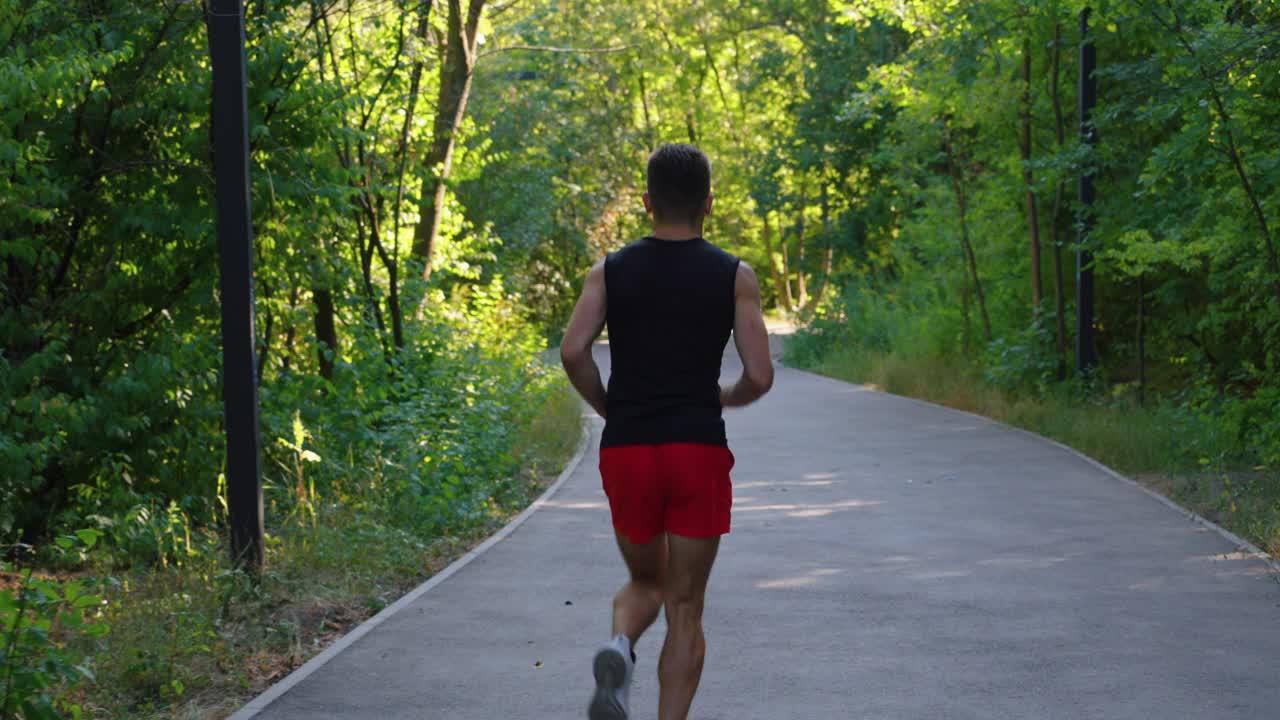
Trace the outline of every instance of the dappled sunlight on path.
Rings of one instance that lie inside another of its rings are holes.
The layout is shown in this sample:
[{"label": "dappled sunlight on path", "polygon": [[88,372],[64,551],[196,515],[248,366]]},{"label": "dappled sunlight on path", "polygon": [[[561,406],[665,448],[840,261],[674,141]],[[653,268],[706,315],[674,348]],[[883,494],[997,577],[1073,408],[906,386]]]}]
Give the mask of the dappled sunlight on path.
[{"label": "dappled sunlight on path", "polygon": [[[978,418],[791,370],[782,370],[771,394],[752,408],[726,413],[735,465],[733,531],[724,538],[709,590],[706,615],[708,661],[693,717],[703,720],[994,718],[1256,720],[1280,706],[1273,661],[1280,656],[1280,587],[1271,568],[1204,528],[1059,447]],[[600,421],[594,418],[592,445],[569,481],[514,533],[305,680],[269,708],[262,718],[425,718],[492,720],[519,706],[522,717],[550,720],[581,716],[590,684],[589,654],[607,633],[611,597],[623,575],[596,466]],[[653,718],[656,657],[664,628],[661,619],[637,647],[640,661],[632,694],[636,718]],[[724,367],[726,378],[740,371],[731,349]],[[607,368],[607,349],[597,348],[597,359]]]}]

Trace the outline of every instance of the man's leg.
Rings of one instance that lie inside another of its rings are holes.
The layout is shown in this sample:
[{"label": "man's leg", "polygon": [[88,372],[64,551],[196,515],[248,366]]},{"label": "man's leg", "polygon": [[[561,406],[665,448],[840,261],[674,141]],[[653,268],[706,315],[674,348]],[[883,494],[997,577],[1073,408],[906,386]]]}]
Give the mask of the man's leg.
[{"label": "man's leg", "polygon": [[622,587],[615,597],[613,611],[613,639],[598,651],[593,661],[596,689],[588,708],[588,720],[626,720],[629,716],[629,695],[634,665],[633,647],[643,633],[655,620],[662,603],[662,581],[665,563],[666,539],[662,532],[643,544],[632,543],[623,533],[617,532],[617,543],[630,572],[631,580]]},{"label": "man's leg", "polygon": [[658,720],[685,720],[700,680],[705,652],[705,641],[702,629],[702,616],[706,586],[719,545],[719,537],[696,539],[667,533],[667,565],[663,590],[668,628],[667,636],[659,661],[660,698]]},{"label": "man's leg", "polygon": [[662,605],[662,585],[667,553],[666,534],[660,533],[645,544],[634,544],[621,533],[616,533],[617,543],[630,574],[630,581],[621,588],[615,597],[613,605],[613,635],[625,634],[633,647],[642,635],[654,622]]}]

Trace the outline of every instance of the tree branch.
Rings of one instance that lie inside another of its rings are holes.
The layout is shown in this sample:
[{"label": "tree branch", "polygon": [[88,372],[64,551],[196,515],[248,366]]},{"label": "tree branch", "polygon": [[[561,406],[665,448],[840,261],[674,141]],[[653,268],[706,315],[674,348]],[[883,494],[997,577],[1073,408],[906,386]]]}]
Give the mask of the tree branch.
[{"label": "tree branch", "polygon": [[490,6],[489,18],[492,20],[509,10],[520,4],[523,0],[510,0],[507,2]]},{"label": "tree branch", "polygon": [[483,52],[478,55],[478,60],[500,53],[515,50],[537,52],[576,54],[597,54],[623,52],[634,48],[634,45],[629,45],[599,48],[580,48],[545,46],[517,45],[508,45]]},{"label": "tree branch", "polygon": [[[132,336],[149,324],[162,314],[168,311],[191,287],[199,275],[196,271],[181,278],[177,284],[168,294],[166,301],[152,309],[142,316],[119,327],[111,334],[111,339],[115,341],[122,341]],[[203,267],[203,258],[197,267]]]}]

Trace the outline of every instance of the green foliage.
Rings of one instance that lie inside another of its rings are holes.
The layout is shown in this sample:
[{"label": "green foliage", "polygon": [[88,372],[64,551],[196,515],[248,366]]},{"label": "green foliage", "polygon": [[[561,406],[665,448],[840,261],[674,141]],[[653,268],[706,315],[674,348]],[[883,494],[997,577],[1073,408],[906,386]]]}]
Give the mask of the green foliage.
[{"label": "green foliage", "polygon": [[[193,513],[175,499],[167,503],[151,496],[113,516],[92,515],[87,519],[98,522],[98,528],[104,534],[105,549],[111,563],[117,567],[126,567],[133,564],[166,566],[171,564],[180,566],[201,554],[216,551],[217,541],[193,532],[193,526],[199,527],[192,517]],[[197,508],[196,516],[204,515],[207,505],[202,498],[187,497],[183,500],[189,508]]]},{"label": "green foliage", "polygon": [[[110,626],[102,620],[104,598],[95,592],[103,582],[84,578],[57,580],[37,576],[30,567],[20,573],[14,589],[0,588],[0,717],[27,720],[50,720],[66,717],[81,718],[84,712],[82,706],[68,699],[68,693],[82,683],[95,681],[89,663],[89,652],[73,644],[99,640],[107,635]],[[82,529],[71,535],[56,537],[53,546],[58,554],[81,556],[95,546],[100,536],[96,530]],[[0,573],[10,574],[10,566],[0,563]]]},{"label": "green foliage", "polygon": [[[425,546],[481,531],[528,494],[530,466],[568,452],[579,406],[538,355],[563,326],[588,265],[648,229],[640,200],[645,155],[661,141],[696,141],[713,157],[716,201],[706,234],[756,268],[767,303],[810,324],[787,350],[792,361],[1011,418],[1131,469],[1173,462],[1215,475],[1186,493],[1270,532],[1280,450],[1280,283],[1277,14],[1274,4],[1117,0],[1092,4],[1101,91],[1096,149],[1075,140],[1077,15],[1085,3],[790,0],[720,4],[683,0],[641,6],[590,0],[444,3],[271,0],[246,4],[259,387],[269,550],[283,576],[255,589],[224,567],[226,509],[206,24],[201,3],[0,1],[0,424],[0,544],[40,546],[34,563],[72,574],[93,563],[149,581],[119,592],[137,606],[115,617],[126,638],[107,648],[114,704],[163,713],[214,687],[252,613],[270,617],[280,593],[322,591],[302,578],[321,567],[373,608],[395,589],[386,577],[419,573]],[[1091,171],[1099,189],[1088,246],[1096,258],[1099,368],[1090,378],[1066,380],[1075,317],[1073,263],[1079,219],[1072,182]],[[480,10],[471,96],[459,122],[441,102],[449,12]],[[425,282],[420,226],[442,178],[440,229]],[[258,628],[291,654],[308,632],[308,622],[277,618]],[[54,708],[70,680],[55,671],[43,688]],[[351,548],[378,548],[377,581],[350,577],[375,563]],[[1040,260],[1028,253],[1034,204]],[[1032,276],[1044,281],[1039,305],[1032,302]]]},{"label": "green foliage", "polygon": [[[107,551],[117,565],[177,563],[209,549],[199,530],[226,521],[219,488],[222,459],[221,382],[208,124],[209,56],[201,5],[65,4],[37,0],[0,5],[0,39],[11,49],[0,62],[0,183],[0,265],[0,452],[0,541],[37,543],[88,521],[106,534]],[[443,18],[433,14],[423,36],[415,35],[419,3],[392,3],[382,7],[283,0],[249,5],[247,22],[262,418],[268,502],[314,518],[316,497],[335,492],[336,466],[353,478],[370,463],[398,463],[422,499],[445,492],[435,486],[473,466],[486,476],[509,474],[500,428],[481,438],[469,424],[503,427],[517,403],[502,394],[524,389],[527,358],[541,342],[528,317],[548,317],[519,294],[542,281],[525,266],[547,227],[501,228],[448,193],[433,287],[414,279],[410,247],[423,180],[436,171],[407,161],[432,139],[426,101],[436,90],[429,56]],[[461,150],[459,180],[482,177],[487,165]],[[428,446],[432,467],[398,448]],[[328,313],[334,337],[322,337],[320,319]],[[559,304],[568,281],[549,287]],[[427,71],[412,81],[415,61]],[[476,131],[464,123],[463,141]]]},{"label": "green foliage", "polygon": [[[1036,3],[868,3],[844,7],[844,22],[861,30],[862,41],[844,41],[828,28],[829,41],[805,46],[818,58],[795,112],[845,124],[825,141],[869,189],[860,241],[839,248],[835,272],[844,296],[826,303],[791,352],[796,361],[818,367],[831,358],[875,354],[943,359],[978,369],[985,383],[1030,399],[1075,391],[1101,402],[1146,400],[1178,417],[1195,418],[1186,447],[1204,445],[1215,463],[1277,467],[1280,416],[1274,412],[1280,380],[1280,268],[1274,226],[1280,187],[1274,93],[1280,60],[1266,50],[1276,42],[1276,8],[1183,0],[1167,3],[1115,2],[1093,5],[1091,40],[1098,46],[1099,105],[1094,116],[1100,142],[1095,149],[1077,143],[1075,125],[1079,2]],[[1097,288],[1095,347],[1102,363],[1093,376],[1062,385],[1074,343],[1074,252],[1081,208],[1075,206],[1074,178],[1092,172],[1098,192],[1088,249],[1094,251]],[[1031,201],[1036,202],[1040,266],[1027,253]],[[827,56],[856,64],[857,72],[834,75],[821,62]],[[1032,275],[1044,281],[1039,307],[1032,303]],[[1055,307],[1055,289],[1067,301]]]},{"label": "green foliage", "polygon": [[[0,545],[36,545],[13,601],[28,603],[4,668],[13,674],[13,699],[68,713],[74,678],[63,671],[98,656],[108,681],[90,692],[132,712],[163,712],[192,701],[224,674],[239,628],[276,609],[225,568],[227,519],[212,168],[205,3],[0,1],[0,304],[0,539]],[[526,499],[534,478],[576,441],[577,417],[566,427],[563,378],[539,361],[581,256],[578,231],[607,189],[557,215],[571,191],[530,203],[563,166],[534,151],[487,159],[485,125],[461,123],[429,284],[413,245],[424,197],[441,169],[422,161],[441,131],[434,119],[447,10],[404,1],[377,3],[272,0],[246,5],[257,340],[268,561],[290,566],[289,592],[320,592],[305,576],[310,565],[372,606],[424,571],[424,549],[442,538],[472,537]],[[125,607],[107,609],[121,634],[99,639],[70,615],[75,580],[44,579],[36,566],[72,577],[97,570],[123,574],[135,583],[106,593]],[[341,548],[347,530],[353,547],[393,558],[386,565]],[[281,619],[273,636],[283,644],[305,632]],[[489,182],[498,173],[525,190],[515,195]],[[56,630],[48,647],[36,643],[42,621]],[[537,423],[548,423],[537,440],[523,434]],[[362,584],[349,578],[367,570],[373,578]]]},{"label": "green foliage", "polygon": [[982,363],[987,381],[1001,389],[1029,394],[1034,397],[1046,394],[1053,383],[1061,361],[1053,351],[1053,340],[1052,317],[1042,316],[1030,327],[1022,331],[993,339],[985,350]]}]

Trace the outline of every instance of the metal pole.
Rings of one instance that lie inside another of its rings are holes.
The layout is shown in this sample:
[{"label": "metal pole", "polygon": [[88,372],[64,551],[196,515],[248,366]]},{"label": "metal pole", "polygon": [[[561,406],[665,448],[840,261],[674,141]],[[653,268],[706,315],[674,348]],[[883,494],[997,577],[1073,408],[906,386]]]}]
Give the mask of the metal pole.
[{"label": "metal pole", "polygon": [[212,125],[218,236],[220,251],[220,281],[223,336],[223,377],[227,451],[227,486],[233,562],[256,572],[263,563],[263,508],[261,486],[259,420],[256,376],[253,265],[253,240],[250,201],[244,20],[241,0],[213,0],[209,12],[208,25],[213,77]]},{"label": "metal pole", "polygon": [[[1092,252],[1089,247],[1089,238],[1093,223],[1092,207],[1094,195],[1092,159],[1080,172],[1078,197],[1080,205],[1080,217],[1077,253],[1077,299],[1076,368],[1080,374],[1096,366],[1093,338],[1094,312],[1094,280]],[[1080,141],[1091,147],[1097,143],[1096,133],[1092,123],[1092,112],[1096,102],[1096,81],[1094,74],[1096,63],[1096,51],[1089,34],[1090,9],[1086,8],[1080,12],[1079,90]]]}]

